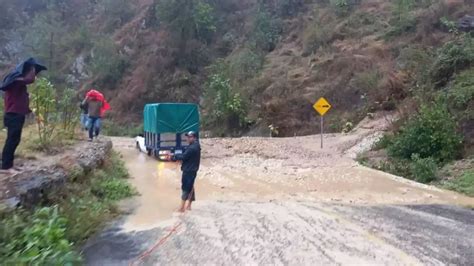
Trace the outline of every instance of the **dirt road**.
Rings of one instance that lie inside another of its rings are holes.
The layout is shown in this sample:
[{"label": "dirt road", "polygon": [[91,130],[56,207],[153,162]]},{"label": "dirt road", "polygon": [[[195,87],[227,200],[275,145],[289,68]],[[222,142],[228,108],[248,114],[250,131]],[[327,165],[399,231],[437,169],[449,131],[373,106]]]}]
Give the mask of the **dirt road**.
[{"label": "dirt road", "polygon": [[173,225],[180,224],[179,228],[162,244],[137,263],[141,265],[186,264],[279,264],[288,265],[309,264],[359,264],[414,265],[423,264],[438,265],[447,264],[468,265],[474,261],[474,211],[461,206],[474,205],[474,199],[420,184],[360,166],[352,160],[356,153],[368,148],[386,126],[382,119],[366,121],[350,135],[325,135],[325,150],[319,149],[319,136],[314,136],[278,139],[260,138],[224,139],[202,139],[203,161],[196,187],[198,201],[193,210],[182,216],[173,213],[179,202],[180,174],[178,164],[160,163],[134,150],[135,144],[130,139],[114,139],[114,147],[123,155],[132,176],[132,182],[142,195],[123,204],[131,213],[91,240],[83,249],[88,265],[127,265],[156,244],[159,239],[169,234]]}]

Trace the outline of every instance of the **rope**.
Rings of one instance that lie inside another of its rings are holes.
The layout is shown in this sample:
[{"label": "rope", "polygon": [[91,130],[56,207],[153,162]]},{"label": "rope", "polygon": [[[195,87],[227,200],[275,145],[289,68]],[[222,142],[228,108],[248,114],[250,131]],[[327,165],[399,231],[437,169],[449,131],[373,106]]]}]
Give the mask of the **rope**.
[{"label": "rope", "polygon": [[[165,243],[174,233],[178,231],[179,227],[184,223],[181,221],[179,221],[170,229],[168,234],[161,238],[150,248],[146,251],[139,255],[136,259],[131,262],[130,262],[129,266],[133,266],[137,265],[144,259],[149,256],[157,249]],[[188,196],[187,200],[189,201],[191,200],[193,195],[194,195],[194,187],[193,187],[190,194]],[[179,216],[183,216],[185,214],[184,212]]]}]

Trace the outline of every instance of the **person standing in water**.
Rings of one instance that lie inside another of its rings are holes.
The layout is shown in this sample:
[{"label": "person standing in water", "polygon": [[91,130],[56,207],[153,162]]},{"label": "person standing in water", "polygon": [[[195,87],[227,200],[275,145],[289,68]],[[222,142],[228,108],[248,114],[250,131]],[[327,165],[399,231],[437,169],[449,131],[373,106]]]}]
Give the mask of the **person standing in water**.
[{"label": "person standing in water", "polygon": [[2,85],[0,86],[0,90],[4,91],[4,124],[7,129],[7,135],[2,154],[2,170],[12,174],[14,174],[21,170],[20,168],[14,167],[14,155],[17,148],[21,141],[21,137],[26,115],[31,113],[29,106],[29,95],[27,91],[27,86],[35,82],[37,73],[47,69],[46,67],[38,63],[34,58],[30,58],[18,66],[4,78]]},{"label": "person standing in water", "polygon": [[176,154],[172,156],[172,161],[182,161],[182,167],[181,165],[182,175],[182,186],[181,205],[178,212],[183,212],[186,210],[191,210],[191,206],[193,201],[195,201],[195,193],[194,184],[200,164],[201,148],[195,132],[191,131],[185,134],[187,141],[189,145],[183,154]]}]

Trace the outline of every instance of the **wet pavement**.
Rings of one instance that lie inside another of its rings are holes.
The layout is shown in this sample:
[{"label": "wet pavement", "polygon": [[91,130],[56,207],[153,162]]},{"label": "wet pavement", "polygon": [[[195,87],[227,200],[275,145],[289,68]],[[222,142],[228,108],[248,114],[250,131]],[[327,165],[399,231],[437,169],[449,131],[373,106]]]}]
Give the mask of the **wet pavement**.
[{"label": "wet pavement", "polygon": [[[181,215],[173,212],[179,204],[180,188],[179,164],[159,162],[136,151],[132,139],[114,139],[114,148],[121,153],[132,176],[131,181],[141,195],[134,199],[124,202],[122,207],[129,210],[129,214],[89,241],[83,250],[87,265],[133,265],[228,264],[266,264],[289,265],[313,264],[336,265],[360,264],[393,265],[442,265],[446,264],[469,265],[474,259],[474,210],[462,206],[474,205],[474,199],[407,180],[360,166],[343,153],[357,143],[357,138],[362,136],[327,136],[327,150],[318,150],[317,136],[282,139],[248,138],[238,139],[215,139],[203,140],[203,163],[196,182],[197,200],[191,212]],[[169,231],[179,224],[175,233]],[[159,240],[169,235],[164,243]]]}]

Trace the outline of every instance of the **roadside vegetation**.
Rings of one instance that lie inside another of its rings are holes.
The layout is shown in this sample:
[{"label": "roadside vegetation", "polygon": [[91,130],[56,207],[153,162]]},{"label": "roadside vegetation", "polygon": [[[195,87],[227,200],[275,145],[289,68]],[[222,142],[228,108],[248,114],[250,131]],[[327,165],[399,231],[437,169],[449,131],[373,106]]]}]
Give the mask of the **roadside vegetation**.
[{"label": "roadside vegetation", "polygon": [[127,182],[128,173],[118,154],[113,153],[111,157],[106,161],[102,168],[87,174],[79,173],[72,173],[69,181],[65,187],[48,195],[48,202],[31,209],[22,209],[11,212],[1,213],[0,228],[0,260],[7,265],[76,265],[81,263],[80,247],[87,238],[102,228],[107,221],[119,214],[116,204],[121,199],[132,196],[135,192]]},{"label": "roadside vegetation", "polygon": [[[404,107],[399,113],[401,119],[394,124],[393,131],[388,133],[375,145],[374,150],[387,155],[384,159],[371,160],[369,153],[358,157],[360,162],[385,171],[424,183],[431,183],[472,196],[474,181],[472,177],[472,164],[470,159],[459,160],[465,158],[471,158],[474,154],[474,145],[472,135],[472,123],[474,115],[474,36],[470,33],[464,33],[456,30],[455,23],[444,17],[438,22],[451,33],[447,41],[437,49],[432,52],[414,47],[406,48],[402,50],[399,58],[401,70],[407,73],[409,85]],[[468,167],[461,167],[460,171],[445,171],[457,164],[468,164]],[[399,19],[409,19],[404,16]]]}]

